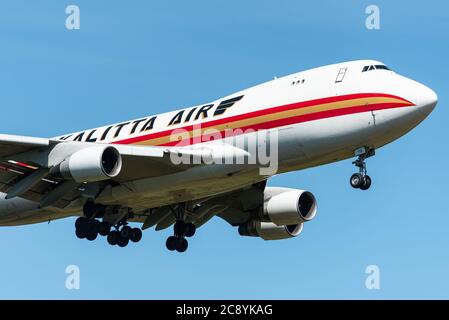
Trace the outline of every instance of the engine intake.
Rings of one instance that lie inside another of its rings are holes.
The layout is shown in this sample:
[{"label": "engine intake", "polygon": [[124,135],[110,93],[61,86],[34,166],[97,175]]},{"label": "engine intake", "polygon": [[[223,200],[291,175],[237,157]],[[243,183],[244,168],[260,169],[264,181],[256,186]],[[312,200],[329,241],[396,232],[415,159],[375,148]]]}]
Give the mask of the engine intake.
[{"label": "engine intake", "polygon": [[293,225],[309,221],[315,217],[317,210],[317,203],[315,197],[311,192],[303,190],[282,188],[266,188],[265,201],[262,216],[262,220],[272,222],[278,226],[287,225]]},{"label": "engine intake", "polygon": [[79,183],[100,181],[109,179],[115,177],[120,173],[122,165],[122,159],[118,150],[110,146],[96,146],[79,150],[71,155],[60,163],[60,164],[52,168],[51,173],[55,176],[70,180],[74,180]]}]

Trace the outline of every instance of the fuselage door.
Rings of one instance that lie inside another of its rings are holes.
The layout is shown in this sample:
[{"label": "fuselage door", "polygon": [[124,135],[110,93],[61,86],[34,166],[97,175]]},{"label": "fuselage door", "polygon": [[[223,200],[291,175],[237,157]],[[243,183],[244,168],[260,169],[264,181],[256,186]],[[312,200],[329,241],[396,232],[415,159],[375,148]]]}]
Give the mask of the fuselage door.
[{"label": "fuselage door", "polygon": [[341,67],[339,71],[336,78],[335,83],[338,83],[343,82],[345,76],[348,68],[346,67]]}]

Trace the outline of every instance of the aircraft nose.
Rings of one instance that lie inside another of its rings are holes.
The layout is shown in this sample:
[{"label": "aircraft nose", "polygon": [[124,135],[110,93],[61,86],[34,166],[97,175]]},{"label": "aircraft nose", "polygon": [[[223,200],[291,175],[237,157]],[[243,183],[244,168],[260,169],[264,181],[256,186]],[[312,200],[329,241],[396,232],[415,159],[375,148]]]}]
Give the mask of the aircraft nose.
[{"label": "aircraft nose", "polygon": [[438,101],[438,97],[436,93],[430,88],[422,84],[418,84],[414,91],[413,95],[415,96],[414,102],[419,109],[419,111],[425,115],[426,116],[430,114],[432,112],[436,105]]}]

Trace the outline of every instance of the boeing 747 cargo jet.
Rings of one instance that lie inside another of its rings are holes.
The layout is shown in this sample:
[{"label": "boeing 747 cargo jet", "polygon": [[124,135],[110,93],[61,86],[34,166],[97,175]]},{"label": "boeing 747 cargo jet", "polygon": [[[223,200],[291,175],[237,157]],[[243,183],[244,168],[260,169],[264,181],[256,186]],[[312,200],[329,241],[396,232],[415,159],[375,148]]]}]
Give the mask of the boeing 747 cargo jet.
[{"label": "boeing 747 cargo jet", "polygon": [[[76,237],[92,241],[103,235],[109,244],[123,247],[142,238],[142,230],[153,227],[158,231],[173,226],[173,235],[166,240],[168,250],[183,252],[188,248],[187,238],[216,215],[237,228],[240,235],[272,240],[296,237],[302,232],[304,224],[316,217],[317,201],[310,191],[278,187],[266,187],[267,180],[272,175],[308,168],[354,157],[357,170],[350,178],[350,186],[366,191],[373,181],[367,174],[366,159],[375,154],[375,150],[397,139],[415,127],[429,115],[437,103],[437,95],[428,87],[396,73],[379,61],[361,60],[330,65],[285,76],[201,105],[47,139],[22,136],[0,135],[0,225],[11,226],[43,222],[78,215],[75,225]],[[142,224],[141,228],[130,228],[129,221]]]}]

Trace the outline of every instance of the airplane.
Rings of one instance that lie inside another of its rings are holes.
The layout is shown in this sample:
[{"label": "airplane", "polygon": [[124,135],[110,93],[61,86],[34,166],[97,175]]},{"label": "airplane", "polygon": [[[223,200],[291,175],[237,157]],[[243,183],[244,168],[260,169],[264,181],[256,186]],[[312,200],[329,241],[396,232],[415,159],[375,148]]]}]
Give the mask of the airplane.
[{"label": "airplane", "polygon": [[[367,172],[366,160],[378,149],[404,135],[425,119],[437,105],[437,94],[426,86],[396,73],[381,62],[374,60],[359,60],[328,65],[281,77],[229,95],[211,102],[162,114],[150,116],[51,138],[43,138],[0,134],[0,226],[13,226],[45,222],[75,216],[75,235],[90,242],[103,235],[110,245],[123,247],[142,238],[142,230],[153,228],[157,231],[173,226],[173,235],[167,238],[166,246],[170,251],[185,252],[188,246],[188,238],[213,217],[218,216],[237,229],[240,235],[272,240],[293,238],[301,234],[304,224],[312,220],[317,212],[317,199],[309,190],[267,186],[267,180],[274,175],[313,167],[352,158],[357,171],[349,179],[352,188],[367,190],[373,182]],[[141,227],[131,227],[129,223],[140,223]]]}]

